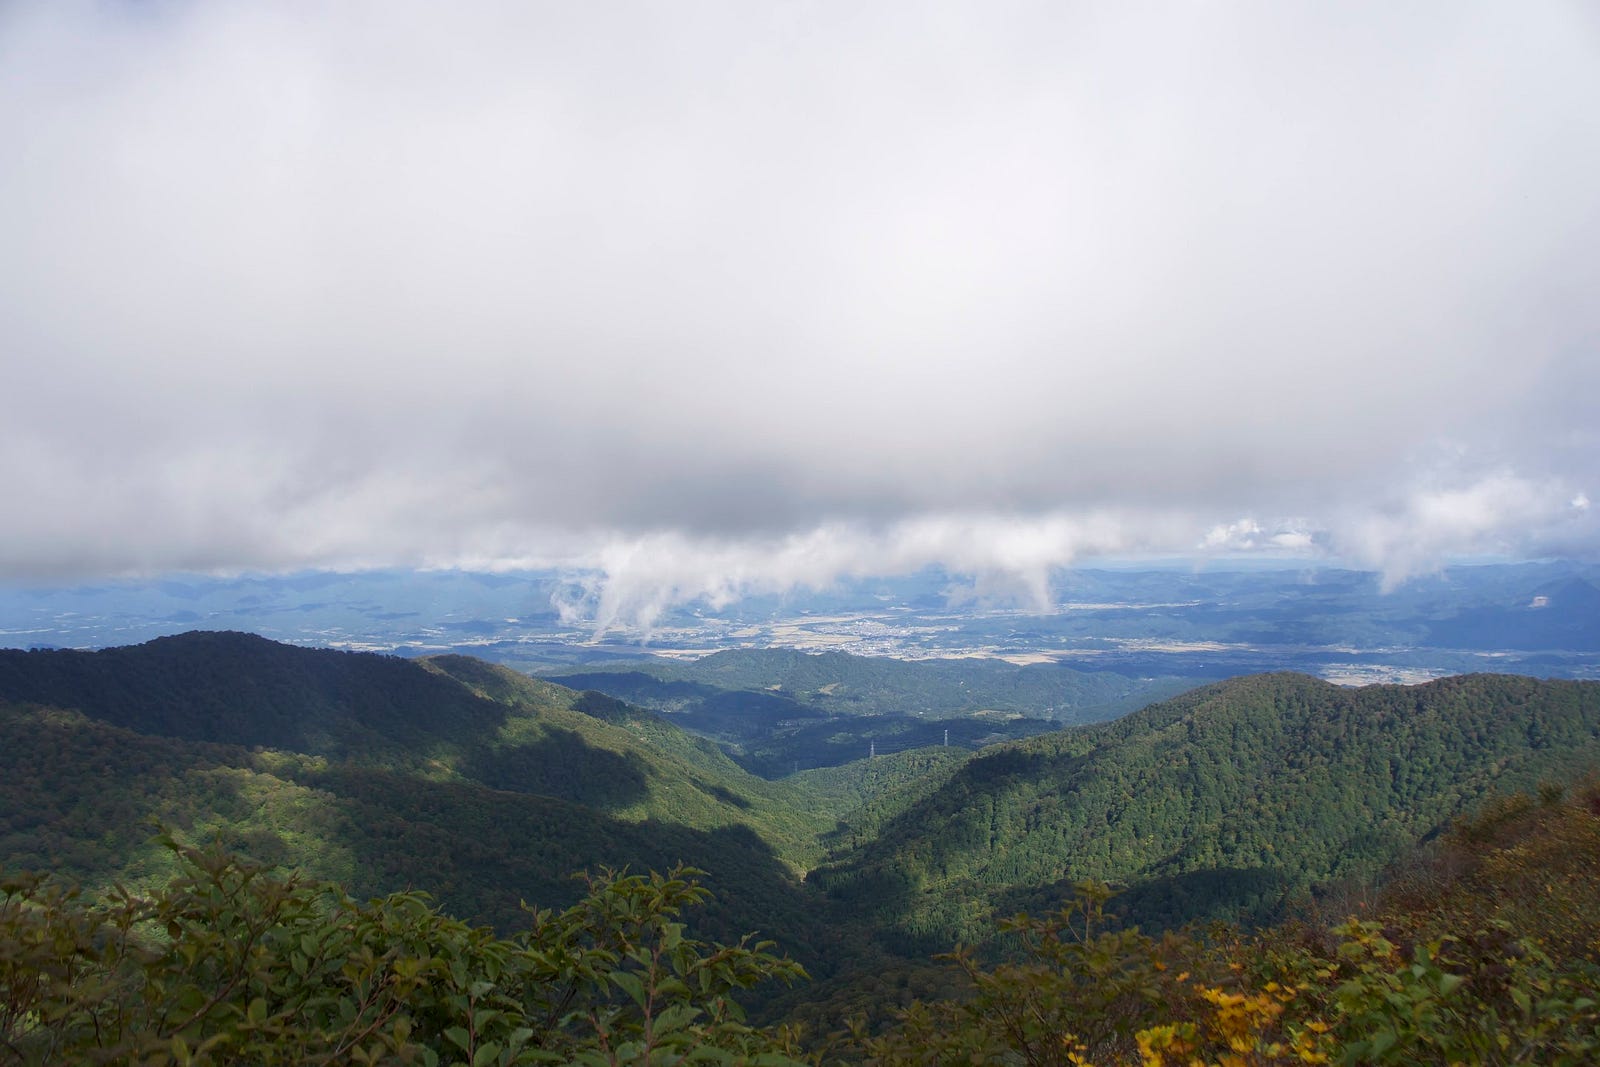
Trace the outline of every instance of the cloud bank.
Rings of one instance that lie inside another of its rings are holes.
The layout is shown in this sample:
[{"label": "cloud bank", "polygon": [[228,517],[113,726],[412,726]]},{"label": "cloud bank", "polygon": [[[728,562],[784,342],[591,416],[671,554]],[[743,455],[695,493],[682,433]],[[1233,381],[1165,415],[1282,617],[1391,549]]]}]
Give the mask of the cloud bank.
[{"label": "cloud bank", "polygon": [[16,2],[0,11],[0,490],[0,579],[27,582],[168,571],[381,566],[575,567],[600,573],[599,619],[648,619],[665,604],[943,564],[987,587],[1047,599],[1049,568],[1104,555],[1245,552],[1338,555],[1401,581],[1459,553],[1597,555],[1600,361],[1600,24],[1589,5],[1218,6],[658,4],[174,3]]}]

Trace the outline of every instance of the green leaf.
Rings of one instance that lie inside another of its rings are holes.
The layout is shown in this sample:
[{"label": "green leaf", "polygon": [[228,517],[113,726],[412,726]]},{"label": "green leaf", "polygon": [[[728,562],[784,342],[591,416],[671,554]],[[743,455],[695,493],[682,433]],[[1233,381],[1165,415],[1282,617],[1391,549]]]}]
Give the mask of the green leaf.
[{"label": "green leaf", "polygon": [[612,982],[629,995],[632,1000],[642,1009],[645,1004],[645,995],[642,981],[638,976],[630,972],[622,971],[616,971],[609,976]]},{"label": "green leaf", "polygon": [[489,1041],[480,1046],[472,1061],[472,1067],[489,1067],[497,1062],[502,1046],[497,1042]]},{"label": "green leaf", "polygon": [[1374,1060],[1379,1058],[1397,1043],[1398,1038],[1395,1032],[1391,1030],[1382,1030],[1375,1034],[1369,1044],[1369,1052]]},{"label": "green leaf", "polygon": [[653,1022],[653,1031],[658,1034],[668,1034],[686,1028],[702,1011],[689,1003],[677,1002],[670,1005],[656,1016]]}]

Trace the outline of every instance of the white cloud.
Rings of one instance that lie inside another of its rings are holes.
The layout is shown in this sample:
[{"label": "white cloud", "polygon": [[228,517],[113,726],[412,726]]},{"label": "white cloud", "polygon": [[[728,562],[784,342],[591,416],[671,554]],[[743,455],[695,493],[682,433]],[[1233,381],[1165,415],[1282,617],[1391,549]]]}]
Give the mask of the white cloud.
[{"label": "white cloud", "polygon": [[1571,490],[1558,483],[1531,481],[1507,471],[1496,471],[1466,484],[1418,489],[1384,512],[1374,512],[1351,517],[1331,537],[1336,551],[1382,572],[1384,588],[1390,589],[1418,574],[1436,571],[1452,556],[1481,555],[1538,555],[1546,547],[1581,542],[1593,543],[1597,525],[1570,507]]},{"label": "white cloud", "polygon": [[1264,532],[1260,524],[1252,518],[1245,518],[1229,523],[1216,525],[1209,530],[1205,538],[1198,547],[1206,551],[1237,551],[1255,549],[1260,543],[1259,539]]},{"label": "white cloud", "polygon": [[771,538],[712,541],[671,532],[610,540],[579,561],[588,574],[577,586],[557,595],[568,622],[588,621],[603,631],[619,625],[648,631],[668,606],[696,601],[718,609],[748,595],[826,589],[843,578],[912,573],[937,564],[972,580],[968,588],[951,590],[953,601],[994,601],[1046,609],[1052,604],[1050,573],[1082,557],[1157,547],[1141,540],[1164,518],[1093,513],[1025,518],[979,515],[921,516],[876,528],[857,523],[836,523]]},{"label": "white cloud", "polygon": [[1274,534],[1270,539],[1272,546],[1280,550],[1297,553],[1309,553],[1314,550],[1317,544],[1316,537],[1312,532],[1304,530],[1291,530]]},{"label": "white cloud", "polygon": [[0,489],[0,578],[28,580],[161,570],[397,566],[597,566],[606,577],[582,602],[602,620],[647,620],[664,605],[939,563],[971,578],[973,595],[1045,602],[1051,568],[1104,554],[1237,551],[1349,555],[1403,578],[1456,551],[1595,553],[1600,541],[1585,508],[1600,454],[1590,409],[1600,387],[1593,280],[1600,271],[1600,36],[1586,4],[1345,9],[954,4],[833,7],[390,2],[118,5],[85,1],[0,6]]},{"label": "white cloud", "polygon": [[1282,519],[1265,526],[1254,518],[1247,517],[1212,526],[1192,551],[1207,556],[1245,553],[1258,554],[1313,556],[1322,554],[1327,532],[1313,529],[1305,518]]}]

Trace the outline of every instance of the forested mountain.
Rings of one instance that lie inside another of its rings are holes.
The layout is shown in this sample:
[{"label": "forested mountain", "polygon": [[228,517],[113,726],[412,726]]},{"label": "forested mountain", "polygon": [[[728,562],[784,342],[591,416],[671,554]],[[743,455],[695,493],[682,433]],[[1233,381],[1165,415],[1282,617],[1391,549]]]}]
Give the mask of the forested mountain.
[{"label": "forested mountain", "polygon": [[757,929],[802,947],[822,940],[795,873],[758,834],[737,822],[698,828],[676,821],[624,819],[582,804],[462,782],[426,780],[410,773],[286,753],[140,735],[72,713],[0,705],[0,869],[45,871],[96,887],[117,879],[146,886],[171,874],[169,853],[151,840],[156,820],[193,842],[214,839],[261,861],[297,866],[313,876],[336,880],[360,897],[409,888],[426,889],[456,916],[510,930],[522,925],[521,901],[553,906],[571,903],[583,890],[572,874],[601,867],[667,870],[682,862],[706,869],[720,897],[702,920],[707,931],[726,939]]},{"label": "forested mountain", "polygon": [[[664,682],[688,683],[725,691],[769,692],[830,714],[876,715],[890,713],[946,718],[990,711],[1044,718],[1064,724],[1106,719],[1158,698],[1150,694],[1187,688],[1192,680],[1137,678],[1111,672],[1081,671],[1051,663],[1020,666],[998,659],[933,659],[911,660],[859,656],[841,652],[805,653],[790,649],[728,649],[691,661],[652,660],[601,671],[558,671],[549,676],[582,676],[586,688],[607,689],[590,683],[614,672],[634,671]],[[695,690],[678,690],[691,696]]]},{"label": "forested mountain", "polygon": [[421,660],[289,647],[244,634],[195,633],[102,652],[0,651],[0,865],[51,870],[92,883],[163,875],[166,852],[149,844],[152,818],[201,838],[214,833],[261,859],[294,863],[365,893],[424,886],[470,920],[516,922],[519,898],[559,905],[576,897],[572,872],[604,866],[667,869],[684,861],[707,871],[720,896],[708,919],[723,936],[760,928],[812,945],[820,941],[801,898],[800,871],[822,857],[845,827],[882,818],[862,807],[878,782],[913,777],[928,758],[913,753],[821,777],[774,784],[743,772],[710,743],[599,693],[580,693],[462,656]]},{"label": "forested mountain", "polygon": [[872,754],[941,744],[967,749],[1038,734],[1065,724],[1103,721],[1198,684],[1197,679],[1139,678],[1108,672],[1084,672],[1054,664],[1016,665],[997,659],[926,660],[906,661],[833,652],[809,654],[787,649],[724,650],[691,662],[654,660],[595,669],[549,671],[546,676],[571,686],[596,690],[670,715],[674,723],[723,744],[739,764],[763,776],[778,777],[800,769],[840,765]]},{"label": "forested mountain", "polygon": [[264,746],[329,756],[392,757],[413,760],[437,746],[468,744],[495,731],[507,716],[505,707],[483,700],[450,679],[422,672],[414,662],[372,654],[342,654],[283,645],[247,633],[194,632],[137,645],[90,652],[66,650],[36,651],[0,650],[0,699],[75,709],[102,721],[149,734],[193,740]]},{"label": "forested mountain", "polygon": [[1372,686],[1350,691],[1300,674],[1255,675],[1205,687],[1103,726],[1061,732],[979,753],[937,790],[894,819],[859,853],[812,875],[827,891],[911,935],[940,940],[976,936],[993,910],[1049,902],[1080,878],[1095,878],[1131,887],[1128,899],[1142,917],[1181,921],[1208,913],[1233,917],[1270,916],[1287,895],[1346,878],[1369,877],[1405,849],[1493,790],[1525,789],[1600,764],[1600,685],[1488,675],[1454,677],[1419,686]]},{"label": "forested mountain", "polygon": [[1600,794],[1590,787],[1507,797],[1409,861],[1403,876],[1371,901],[1370,918],[1156,938],[1106,922],[1106,886],[1086,882],[1057,914],[1004,920],[1013,958],[986,961],[963,949],[944,957],[949,984],[908,1002],[905,975],[874,973],[857,985],[886,1025],[831,1026],[813,1011],[792,1012],[783,1026],[747,1026],[732,998],[752,985],[805,980],[802,970],[762,944],[709,944],[684,936],[684,920],[706,897],[682,874],[596,877],[572,908],[528,914],[525,928],[507,939],[448,917],[414,892],[359,902],[339,887],[171,842],[174,876],[149,894],[111,892],[87,901],[35,877],[9,878],[0,887],[0,1055],[17,1064],[93,1063],[455,1065],[722,1063],[790,1067],[839,1063],[894,1067],[946,1064],[1127,1065],[1484,1064],[1589,1067],[1600,1053],[1595,946],[1600,930]]},{"label": "forested mountain", "polygon": [[597,693],[581,693],[468,657],[443,656],[420,660],[286,646],[246,634],[197,632],[99,652],[0,650],[0,700],[77,711],[91,719],[153,737],[274,749],[328,764],[571,801],[624,820],[658,819],[700,828],[739,823],[755,829],[797,867],[816,857],[815,834],[843,812],[826,805],[792,803],[794,788],[776,785],[745,773],[710,743],[690,736],[664,720]]},{"label": "forested mountain", "polygon": [[[663,715],[458,655],[419,660],[288,647],[241,634],[192,634],[104,652],[0,652],[0,868],[46,870],[99,887],[118,877],[151,886],[176,873],[172,851],[150,842],[153,819],[192,842],[215,838],[246,855],[334,880],[361,896],[422,887],[462,918],[513,930],[526,920],[519,904],[570,905],[584,892],[570,873],[604,866],[664,870],[684,862],[704,869],[715,901],[693,919],[701,935],[729,941],[752,929],[779,939],[819,980],[781,1003],[799,1017],[836,1018],[841,1007],[879,1010],[945,990],[912,956],[992,935],[996,914],[1057,909],[1083,878],[1111,881],[1123,890],[1108,909],[1151,926],[1219,916],[1263,923],[1344,883],[1366,884],[1382,867],[1485,799],[1600,767],[1600,684],[1480,675],[1351,691],[1298,674],[1254,675],[1208,686],[1119,718],[968,752],[954,746],[917,749],[763,780]],[[874,716],[818,711],[822,722],[871,721]],[[787,678],[803,694],[808,663],[801,656]]]}]

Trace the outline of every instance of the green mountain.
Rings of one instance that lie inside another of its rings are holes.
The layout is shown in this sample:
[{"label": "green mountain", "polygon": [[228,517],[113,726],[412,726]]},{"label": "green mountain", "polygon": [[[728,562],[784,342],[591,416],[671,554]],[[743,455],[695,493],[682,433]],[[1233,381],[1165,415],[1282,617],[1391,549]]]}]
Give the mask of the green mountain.
[{"label": "green mountain", "polygon": [[171,853],[151,841],[155,819],[193,841],[213,839],[264,862],[291,864],[365,897],[411,887],[426,889],[454,914],[513,930],[523,923],[521,900],[549,906],[570,904],[582,891],[572,872],[603,867],[666,870],[681,862],[702,867],[721,896],[705,921],[722,938],[760,929],[797,945],[816,943],[809,907],[795,874],[755,832],[734,822],[707,829],[656,820],[629,821],[573,802],[460,782],[423,779],[409,773],[283,752],[146,736],[69,712],[0,703],[0,867],[48,872],[94,887],[117,881],[149,886],[171,875]]},{"label": "green mountain", "polygon": [[910,938],[937,942],[979,936],[993,912],[1049,906],[1080,879],[1093,878],[1130,887],[1122,903],[1144,921],[1178,921],[1208,915],[1253,919],[1271,916],[1287,897],[1343,879],[1371,877],[1398,854],[1492,792],[1529,788],[1600,764],[1600,683],[1540,681],[1512,676],[1466,675],[1417,686],[1373,686],[1351,691],[1303,675],[1279,674],[1246,677],[1208,686],[1102,726],[1061,732],[981,752],[932,793],[889,821],[875,840],[811,876],[835,900]]},{"label": "green mountain", "polygon": [[1018,714],[1068,723],[1103,719],[1148,702],[1150,688],[1173,684],[1187,688],[1188,679],[1140,679],[1109,672],[1085,672],[1054,664],[1017,665],[998,659],[946,659],[908,660],[859,656],[841,652],[805,653],[788,649],[736,649],[717,652],[692,662],[663,661],[640,669],[662,680],[696,682],[726,690],[771,691],[834,714],[921,714],[941,719],[986,711]]},{"label": "green mountain", "polygon": [[52,870],[90,884],[166,877],[169,853],[149,843],[153,818],[197,836],[216,834],[259,858],[294,863],[366,894],[423,886],[469,920],[516,924],[522,897],[547,906],[576,900],[575,871],[602,866],[667,869],[682,862],[706,869],[719,901],[705,919],[720,937],[759,928],[808,946],[822,943],[799,879],[865,802],[869,779],[893,778],[895,761],[822,779],[772,783],[746,773],[705,740],[599,693],[581,693],[458,655],[422,660],[291,647],[243,634],[194,633],[106,651],[0,651],[0,859],[6,866]]},{"label": "green mountain", "polygon": [[[1152,927],[1212,916],[1261,921],[1342,881],[1363,881],[1482,799],[1600,767],[1600,684],[1480,675],[1351,691],[1292,673],[1246,677],[1205,687],[1118,719],[970,751],[939,744],[766,779],[747,772],[713,742],[680,729],[677,718],[458,655],[418,660],[290,647],[247,635],[196,633],[103,652],[0,651],[0,867],[45,869],[102,888],[117,879],[155,885],[173,874],[173,853],[150,843],[153,819],[195,842],[214,837],[258,860],[296,865],[364,896],[422,887],[467,921],[517,928],[523,899],[547,907],[571,904],[583,893],[571,872],[602,867],[666,870],[682,862],[704,869],[716,901],[695,919],[700,935],[728,941],[754,929],[790,948],[824,983],[792,998],[907,997],[926,986],[926,969],[909,968],[904,953],[992,935],[994,915],[1055,909],[1082,878],[1112,881],[1124,889],[1111,908]],[[767,690],[836,729],[881,718],[799,704],[819,694],[797,680],[823,657],[791,658],[790,694]]]},{"label": "green mountain", "polygon": [[685,733],[659,717],[596,693],[581,693],[460,655],[418,660],[281,645],[249,634],[197,632],[99,652],[0,650],[0,701],[76,710],[94,721],[152,737],[270,749],[323,760],[346,771],[380,772],[442,784],[476,786],[573,802],[628,822],[655,819],[701,828],[740,824],[754,831],[795,867],[817,858],[816,833],[832,828],[841,810],[814,802],[795,804],[796,789],[768,783],[736,767],[715,745]]},{"label": "green mountain", "polygon": [[596,690],[669,715],[679,726],[722,743],[742,766],[766,777],[778,777],[804,768],[840,765],[870,754],[949,744],[969,750],[1041,733],[1065,724],[1104,721],[1198,684],[1194,679],[1136,678],[1110,672],[1083,672],[1053,664],[1017,665],[994,659],[904,661],[831,652],[811,654],[781,649],[721,651],[691,662],[654,660],[595,669],[565,669],[545,672],[545,676],[575,687]]}]

